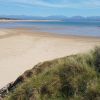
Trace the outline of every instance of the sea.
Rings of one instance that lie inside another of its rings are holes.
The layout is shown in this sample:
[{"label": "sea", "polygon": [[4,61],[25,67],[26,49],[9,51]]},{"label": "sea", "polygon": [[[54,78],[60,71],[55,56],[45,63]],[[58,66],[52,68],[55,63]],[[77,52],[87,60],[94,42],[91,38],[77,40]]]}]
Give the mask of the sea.
[{"label": "sea", "polygon": [[33,29],[33,31],[49,32],[50,33],[54,34],[69,35],[83,36],[87,36],[100,37],[100,21],[49,21],[45,22],[47,21],[41,22],[25,21],[20,21],[18,22],[0,22],[0,28],[29,28]]}]

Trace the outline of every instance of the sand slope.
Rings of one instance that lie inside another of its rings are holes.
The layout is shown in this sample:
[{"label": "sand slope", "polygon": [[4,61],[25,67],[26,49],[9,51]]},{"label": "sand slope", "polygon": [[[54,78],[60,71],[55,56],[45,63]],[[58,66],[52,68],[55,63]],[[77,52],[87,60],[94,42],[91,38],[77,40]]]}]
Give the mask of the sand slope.
[{"label": "sand slope", "polygon": [[26,70],[31,68],[36,64],[43,61],[65,56],[78,53],[80,52],[84,52],[91,49],[92,48],[96,45],[100,45],[100,38],[83,37],[65,36],[50,35],[47,33],[37,32],[39,33],[33,32],[29,32],[28,30],[24,29],[0,29],[0,88],[4,86],[8,83],[15,80],[16,78]]}]

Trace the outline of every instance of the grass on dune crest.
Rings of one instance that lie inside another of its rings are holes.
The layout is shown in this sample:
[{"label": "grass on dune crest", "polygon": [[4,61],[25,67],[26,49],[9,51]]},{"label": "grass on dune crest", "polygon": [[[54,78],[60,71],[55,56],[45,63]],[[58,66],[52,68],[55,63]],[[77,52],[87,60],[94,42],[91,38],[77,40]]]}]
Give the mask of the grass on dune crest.
[{"label": "grass on dune crest", "polygon": [[8,94],[8,96],[3,100],[100,100],[100,48],[96,46],[95,50],[92,51],[86,54],[80,54],[72,56],[62,58],[58,59],[48,62],[44,62],[40,67],[38,70],[38,74],[35,75],[34,73],[31,77],[32,78],[27,78],[24,83],[21,84],[16,87],[16,89],[15,89]]}]

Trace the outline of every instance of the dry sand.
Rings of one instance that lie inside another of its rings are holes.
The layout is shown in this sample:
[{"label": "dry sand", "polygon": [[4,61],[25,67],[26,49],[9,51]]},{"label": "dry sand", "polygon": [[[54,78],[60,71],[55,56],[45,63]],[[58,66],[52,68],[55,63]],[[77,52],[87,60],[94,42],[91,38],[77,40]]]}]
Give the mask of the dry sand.
[{"label": "dry sand", "polygon": [[66,36],[55,35],[51,35],[47,33],[37,32],[32,32],[27,29],[0,29],[0,88],[4,86],[8,83],[13,81],[26,70],[30,69],[31,68],[36,64],[43,61],[50,60],[56,58],[61,57],[78,53],[86,52],[87,51],[94,47],[96,45],[100,45],[100,38],[84,37]]}]

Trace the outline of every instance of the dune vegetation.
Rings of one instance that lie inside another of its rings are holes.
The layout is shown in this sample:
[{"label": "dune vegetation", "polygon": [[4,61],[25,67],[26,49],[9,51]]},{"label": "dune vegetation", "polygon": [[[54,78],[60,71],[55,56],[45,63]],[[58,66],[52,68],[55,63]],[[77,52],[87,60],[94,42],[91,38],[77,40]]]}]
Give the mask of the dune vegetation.
[{"label": "dune vegetation", "polygon": [[22,81],[20,81],[17,85],[13,87],[4,99],[5,100],[100,100],[100,48],[98,47],[96,47],[94,51],[93,49],[91,52],[85,54],[81,54],[73,55],[67,57],[56,59],[51,61],[47,61],[43,63],[41,63],[37,65],[32,69],[25,72],[21,77],[22,77]]}]

